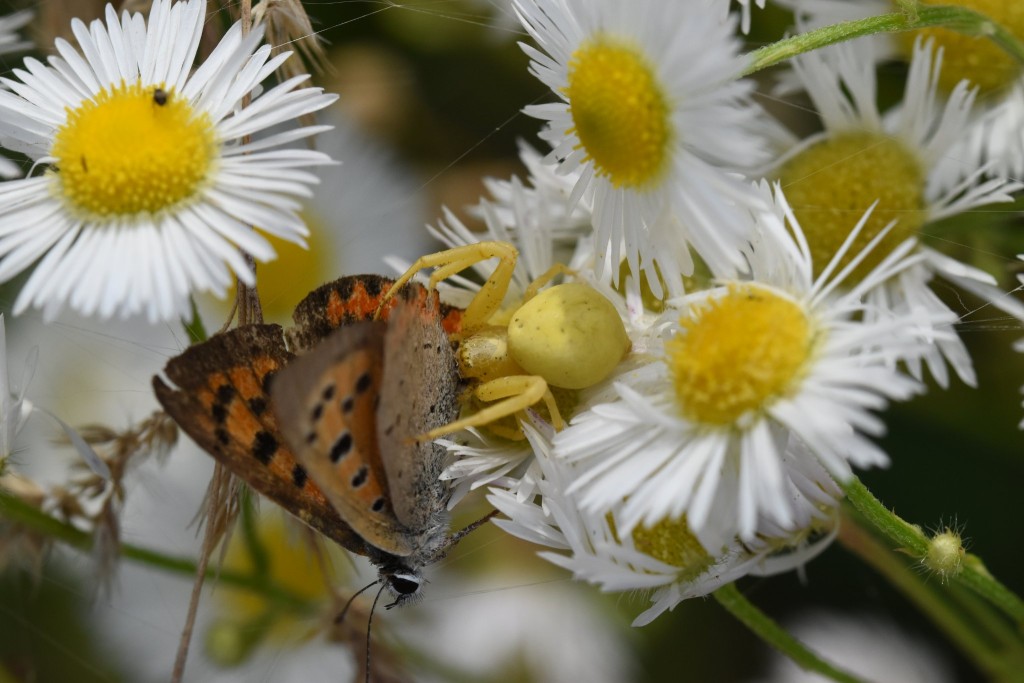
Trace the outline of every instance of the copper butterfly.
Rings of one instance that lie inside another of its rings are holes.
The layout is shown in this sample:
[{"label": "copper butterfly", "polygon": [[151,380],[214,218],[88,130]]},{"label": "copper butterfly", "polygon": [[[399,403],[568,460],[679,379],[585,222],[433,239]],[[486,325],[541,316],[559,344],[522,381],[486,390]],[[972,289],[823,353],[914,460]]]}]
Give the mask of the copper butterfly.
[{"label": "copper butterfly", "polygon": [[313,528],[377,565],[380,579],[400,605],[420,593],[421,568],[441,558],[474,525],[452,536],[448,532],[446,508],[450,490],[439,478],[446,454],[442,446],[413,438],[457,418],[460,377],[448,335],[459,328],[460,310],[441,305],[435,293],[411,284],[386,305],[381,321],[370,320],[391,281],[375,275],[341,278],[310,293],[296,309],[293,329],[263,324],[239,327],[194,346],[169,361],[164,371],[177,390],[155,376],[153,386],[159,402],[192,439],[241,479]]}]

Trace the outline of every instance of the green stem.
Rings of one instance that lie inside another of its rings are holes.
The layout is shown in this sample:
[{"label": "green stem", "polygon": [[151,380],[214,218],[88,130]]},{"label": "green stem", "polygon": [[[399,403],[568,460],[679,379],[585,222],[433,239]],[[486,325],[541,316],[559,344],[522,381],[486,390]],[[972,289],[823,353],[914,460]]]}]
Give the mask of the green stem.
[{"label": "green stem", "polygon": [[918,3],[913,3],[902,11],[845,22],[810,31],[772,43],[751,53],[749,65],[743,75],[748,75],[801,54],[833,44],[859,37],[881,33],[901,32],[934,27],[942,27],[970,35],[988,37],[1019,61],[1024,62],[1024,44],[1011,33],[981,13],[964,7],[922,5]]},{"label": "green stem", "polygon": [[734,583],[722,587],[712,594],[723,607],[764,641],[791,659],[805,670],[815,672],[833,680],[843,683],[862,683],[860,679],[833,666],[816,655],[745,598]]},{"label": "green stem", "polygon": [[[94,540],[90,534],[75,527],[52,517],[7,492],[0,490],[0,518],[28,527],[36,532],[84,551],[91,550]],[[256,592],[268,599],[300,612],[310,611],[310,602],[268,581],[265,577],[211,567],[206,573],[206,577],[227,585]],[[196,562],[190,558],[173,556],[129,544],[121,544],[121,557],[175,574],[194,578],[197,570]]]},{"label": "green stem", "polygon": [[899,557],[875,538],[861,523],[861,518],[844,506],[838,539],[842,545],[880,573],[922,611],[983,671],[991,675],[1001,668],[1000,658],[987,640],[981,636],[976,625],[970,623],[935,590],[924,583],[903,558]]},{"label": "green stem", "polygon": [[[847,499],[872,527],[897,544],[898,548],[919,560],[927,556],[929,541],[920,528],[906,522],[887,509],[856,477],[845,488]],[[968,553],[964,558],[963,569],[950,579],[974,591],[1015,621],[1018,628],[1024,630],[1024,601],[991,575],[984,566],[982,559]]]}]

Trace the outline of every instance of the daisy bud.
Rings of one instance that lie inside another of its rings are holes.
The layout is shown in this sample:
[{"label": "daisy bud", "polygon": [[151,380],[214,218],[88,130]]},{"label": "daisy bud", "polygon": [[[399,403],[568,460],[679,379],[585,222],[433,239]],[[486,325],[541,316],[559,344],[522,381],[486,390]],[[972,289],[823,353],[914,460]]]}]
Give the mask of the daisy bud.
[{"label": "daisy bud", "polygon": [[944,583],[959,573],[961,569],[965,552],[960,534],[947,527],[944,532],[934,535],[930,542],[927,553],[922,559],[922,563],[925,567],[939,576],[940,580]]}]

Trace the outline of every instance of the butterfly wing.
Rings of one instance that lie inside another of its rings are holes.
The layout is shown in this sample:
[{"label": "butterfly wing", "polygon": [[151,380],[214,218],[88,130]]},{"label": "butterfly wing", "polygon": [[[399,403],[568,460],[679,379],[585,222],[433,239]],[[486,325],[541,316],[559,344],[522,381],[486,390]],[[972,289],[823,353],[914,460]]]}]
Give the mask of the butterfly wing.
[{"label": "butterfly wing", "polygon": [[275,325],[254,325],[231,330],[190,348],[170,361],[165,368],[166,375],[179,389],[173,389],[156,376],[153,380],[154,391],[161,405],[195,442],[238,477],[310,526],[353,552],[365,555],[369,552],[362,538],[345,523],[291,452],[284,446],[267,391],[270,381],[293,357],[285,350],[282,327]]},{"label": "butterfly wing", "polygon": [[[372,320],[384,294],[389,290],[394,281],[378,275],[356,275],[343,277],[324,285],[309,293],[298,305],[292,315],[296,326],[287,332],[289,347],[296,352],[309,351],[336,329],[344,325]],[[402,291],[400,297],[394,297],[383,309],[381,319],[387,320],[392,309],[400,298],[413,298],[428,306],[427,299],[433,300],[432,306],[440,306],[442,325],[450,335],[461,328],[462,309],[437,303],[437,294],[416,283],[409,283]]]},{"label": "butterfly wing", "polygon": [[309,352],[290,363],[275,379],[271,394],[285,441],[345,521],[368,543],[392,555],[407,557],[415,550],[415,536],[395,516],[380,453],[376,427],[376,419],[383,373],[385,333],[388,325],[382,322],[364,322],[345,325],[334,332]]},{"label": "butterfly wing", "polygon": [[297,351],[310,350],[341,326],[372,320],[383,294],[389,289],[394,281],[377,275],[345,276],[313,290],[299,303],[292,316],[296,326],[287,332],[289,347]]},{"label": "butterfly wing", "polygon": [[442,324],[443,313],[435,298],[423,299],[411,292],[409,298],[403,297],[391,312],[384,342],[383,379],[377,425],[381,456],[396,518],[409,528],[427,534],[442,521],[449,493],[448,485],[439,480],[444,464],[447,449],[432,442],[417,442],[414,437],[455,420],[458,415],[459,374],[455,357]]}]

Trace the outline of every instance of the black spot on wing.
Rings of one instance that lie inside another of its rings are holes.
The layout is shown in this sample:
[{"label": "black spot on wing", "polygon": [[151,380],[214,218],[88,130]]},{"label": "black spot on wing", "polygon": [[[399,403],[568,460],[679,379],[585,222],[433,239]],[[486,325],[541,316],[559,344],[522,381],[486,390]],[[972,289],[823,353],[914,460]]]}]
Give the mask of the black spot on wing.
[{"label": "black spot on wing", "polygon": [[323,414],[324,408],[323,403],[317,403],[312,410],[310,414],[310,418],[313,423],[319,421]]},{"label": "black spot on wing", "polygon": [[248,400],[248,404],[249,408],[254,415],[258,418],[267,408],[267,400],[259,395]]},{"label": "black spot on wing", "polygon": [[372,379],[368,372],[364,372],[357,380],[355,388],[357,393],[361,394],[366,392],[371,387]]},{"label": "black spot on wing", "polygon": [[278,448],[278,443],[275,437],[267,431],[260,431],[255,435],[251,450],[253,456],[263,464],[269,464]]},{"label": "black spot on wing", "polygon": [[348,454],[352,448],[353,442],[351,434],[346,430],[339,436],[330,449],[330,458],[332,462],[336,463]]},{"label": "black spot on wing", "polygon": [[341,405],[342,412],[346,414],[350,414],[354,408],[354,397],[349,396],[342,400]]},{"label": "black spot on wing", "polygon": [[219,386],[216,392],[216,401],[225,406],[230,403],[236,394],[235,388],[229,384]]},{"label": "black spot on wing", "polygon": [[356,474],[352,477],[351,484],[352,488],[359,488],[365,485],[368,478],[369,470],[366,465],[363,465],[357,470]]},{"label": "black spot on wing", "polygon": [[216,439],[221,443],[219,444],[228,445],[231,439],[230,435],[226,429],[222,427],[217,427],[215,431],[215,435]]},{"label": "black spot on wing", "polygon": [[334,396],[336,389],[335,385],[332,383],[325,387],[322,393],[322,401],[326,402],[331,400]]},{"label": "black spot on wing", "polygon": [[377,497],[371,505],[371,509],[375,512],[379,512],[383,509],[385,501],[383,497]]},{"label": "black spot on wing", "polygon": [[292,471],[293,482],[297,488],[303,488],[306,482],[308,477],[308,475],[306,470],[301,464],[296,464]]},{"label": "black spot on wing", "polygon": [[211,414],[215,422],[221,425],[225,424],[228,414],[228,406],[237,394],[236,390],[231,384],[223,384],[216,389],[215,394],[215,399],[211,407]]}]

